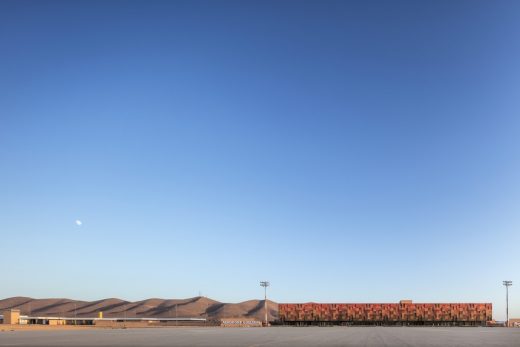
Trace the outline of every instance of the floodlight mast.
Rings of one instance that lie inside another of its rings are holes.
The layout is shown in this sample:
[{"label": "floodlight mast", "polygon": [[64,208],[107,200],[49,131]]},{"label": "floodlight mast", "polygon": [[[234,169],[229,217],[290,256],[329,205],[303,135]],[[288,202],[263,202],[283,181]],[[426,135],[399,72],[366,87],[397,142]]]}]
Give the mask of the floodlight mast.
[{"label": "floodlight mast", "polygon": [[506,327],[509,327],[509,322],[508,305],[508,290],[509,286],[512,286],[512,281],[508,280],[504,281],[503,280],[503,284],[506,288]]},{"label": "floodlight mast", "polygon": [[267,328],[268,324],[268,319],[267,302],[267,297],[266,293],[267,291],[267,287],[270,286],[270,282],[268,281],[260,281],[260,286],[263,287],[264,287],[264,302],[265,320],[265,325]]}]

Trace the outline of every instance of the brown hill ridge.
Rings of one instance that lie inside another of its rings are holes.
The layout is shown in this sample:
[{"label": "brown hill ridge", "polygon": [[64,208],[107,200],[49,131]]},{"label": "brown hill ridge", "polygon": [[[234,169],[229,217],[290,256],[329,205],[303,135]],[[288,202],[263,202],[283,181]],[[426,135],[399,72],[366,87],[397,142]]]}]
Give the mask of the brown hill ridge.
[{"label": "brown hill ridge", "polygon": [[[188,318],[204,318],[213,319],[235,317],[246,317],[264,320],[264,300],[251,300],[238,303],[222,303],[206,297],[200,296],[186,299],[161,299],[155,298],[132,302],[115,298],[111,298],[94,301],[83,301],[59,298],[36,299],[25,297],[13,297],[0,300],[0,311],[7,309],[20,309],[22,315],[39,316],[84,317],[97,317],[98,312],[103,312],[103,316],[107,318],[123,317],[132,318],[154,317],[159,318],[173,318],[177,317]],[[268,311],[270,320],[276,319],[278,312],[278,304],[268,300]]]}]

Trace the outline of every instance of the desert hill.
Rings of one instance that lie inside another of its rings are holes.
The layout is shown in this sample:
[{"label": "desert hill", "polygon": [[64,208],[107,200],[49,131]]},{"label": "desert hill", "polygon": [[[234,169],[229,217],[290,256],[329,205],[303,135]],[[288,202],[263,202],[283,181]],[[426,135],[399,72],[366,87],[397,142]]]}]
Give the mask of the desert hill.
[{"label": "desert hill", "polygon": [[[106,318],[118,317],[137,318],[147,317],[168,318],[180,317],[185,318],[206,318],[213,319],[231,317],[243,317],[254,318],[264,320],[264,300],[251,300],[239,303],[224,303],[205,297],[200,296],[186,299],[161,299],[155,298],[132,302],[115,298],[111,298],[94,301],[84,301],[59,298],[36,299],[25,297],[13,297],[0,300],[0,311],[7,309],[19,309],[23,315],[40,316],[85,317],[96,317],[101,310]],[[277,318],[278,304],[268,300],[269,320]]]}]

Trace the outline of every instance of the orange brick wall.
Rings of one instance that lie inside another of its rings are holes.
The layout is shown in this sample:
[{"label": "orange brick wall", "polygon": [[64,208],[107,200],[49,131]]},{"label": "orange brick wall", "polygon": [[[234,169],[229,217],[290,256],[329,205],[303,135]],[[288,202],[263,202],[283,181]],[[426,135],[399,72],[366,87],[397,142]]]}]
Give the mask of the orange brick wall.
[{"label": "orange brick wall", "polygon": [[412,323],[417,322],[485,322],[492,319],[492,304],[488,303],[441,303],[437,304],[429,303],[377,304],[379,303],[365,304],[328,304],[306,303],[304,304],[279,304],[279,318],[281,322],[364,322],[369,323],[374,322],[408,322]]}]

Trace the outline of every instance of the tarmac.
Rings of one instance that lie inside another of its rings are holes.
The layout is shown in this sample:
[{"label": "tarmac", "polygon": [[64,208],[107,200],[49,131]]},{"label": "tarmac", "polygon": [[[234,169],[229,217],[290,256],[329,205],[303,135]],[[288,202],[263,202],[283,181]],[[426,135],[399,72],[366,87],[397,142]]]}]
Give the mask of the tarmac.
[{"label": "tarmac", "polygon": [[358,347],[383,346],[393,347],[414,346],[434,347],[439,346],[458,346],[462,347],[477,346],[520,346],[520,329],[515,328],[445,327],[282,327],[260,328],[178,327],[174,328],[110,329],[54,330],[38,330],[30,331],[16,330],[0,331],[0,346],[246,346],[250,347],[275,346],[352,346]]}]

